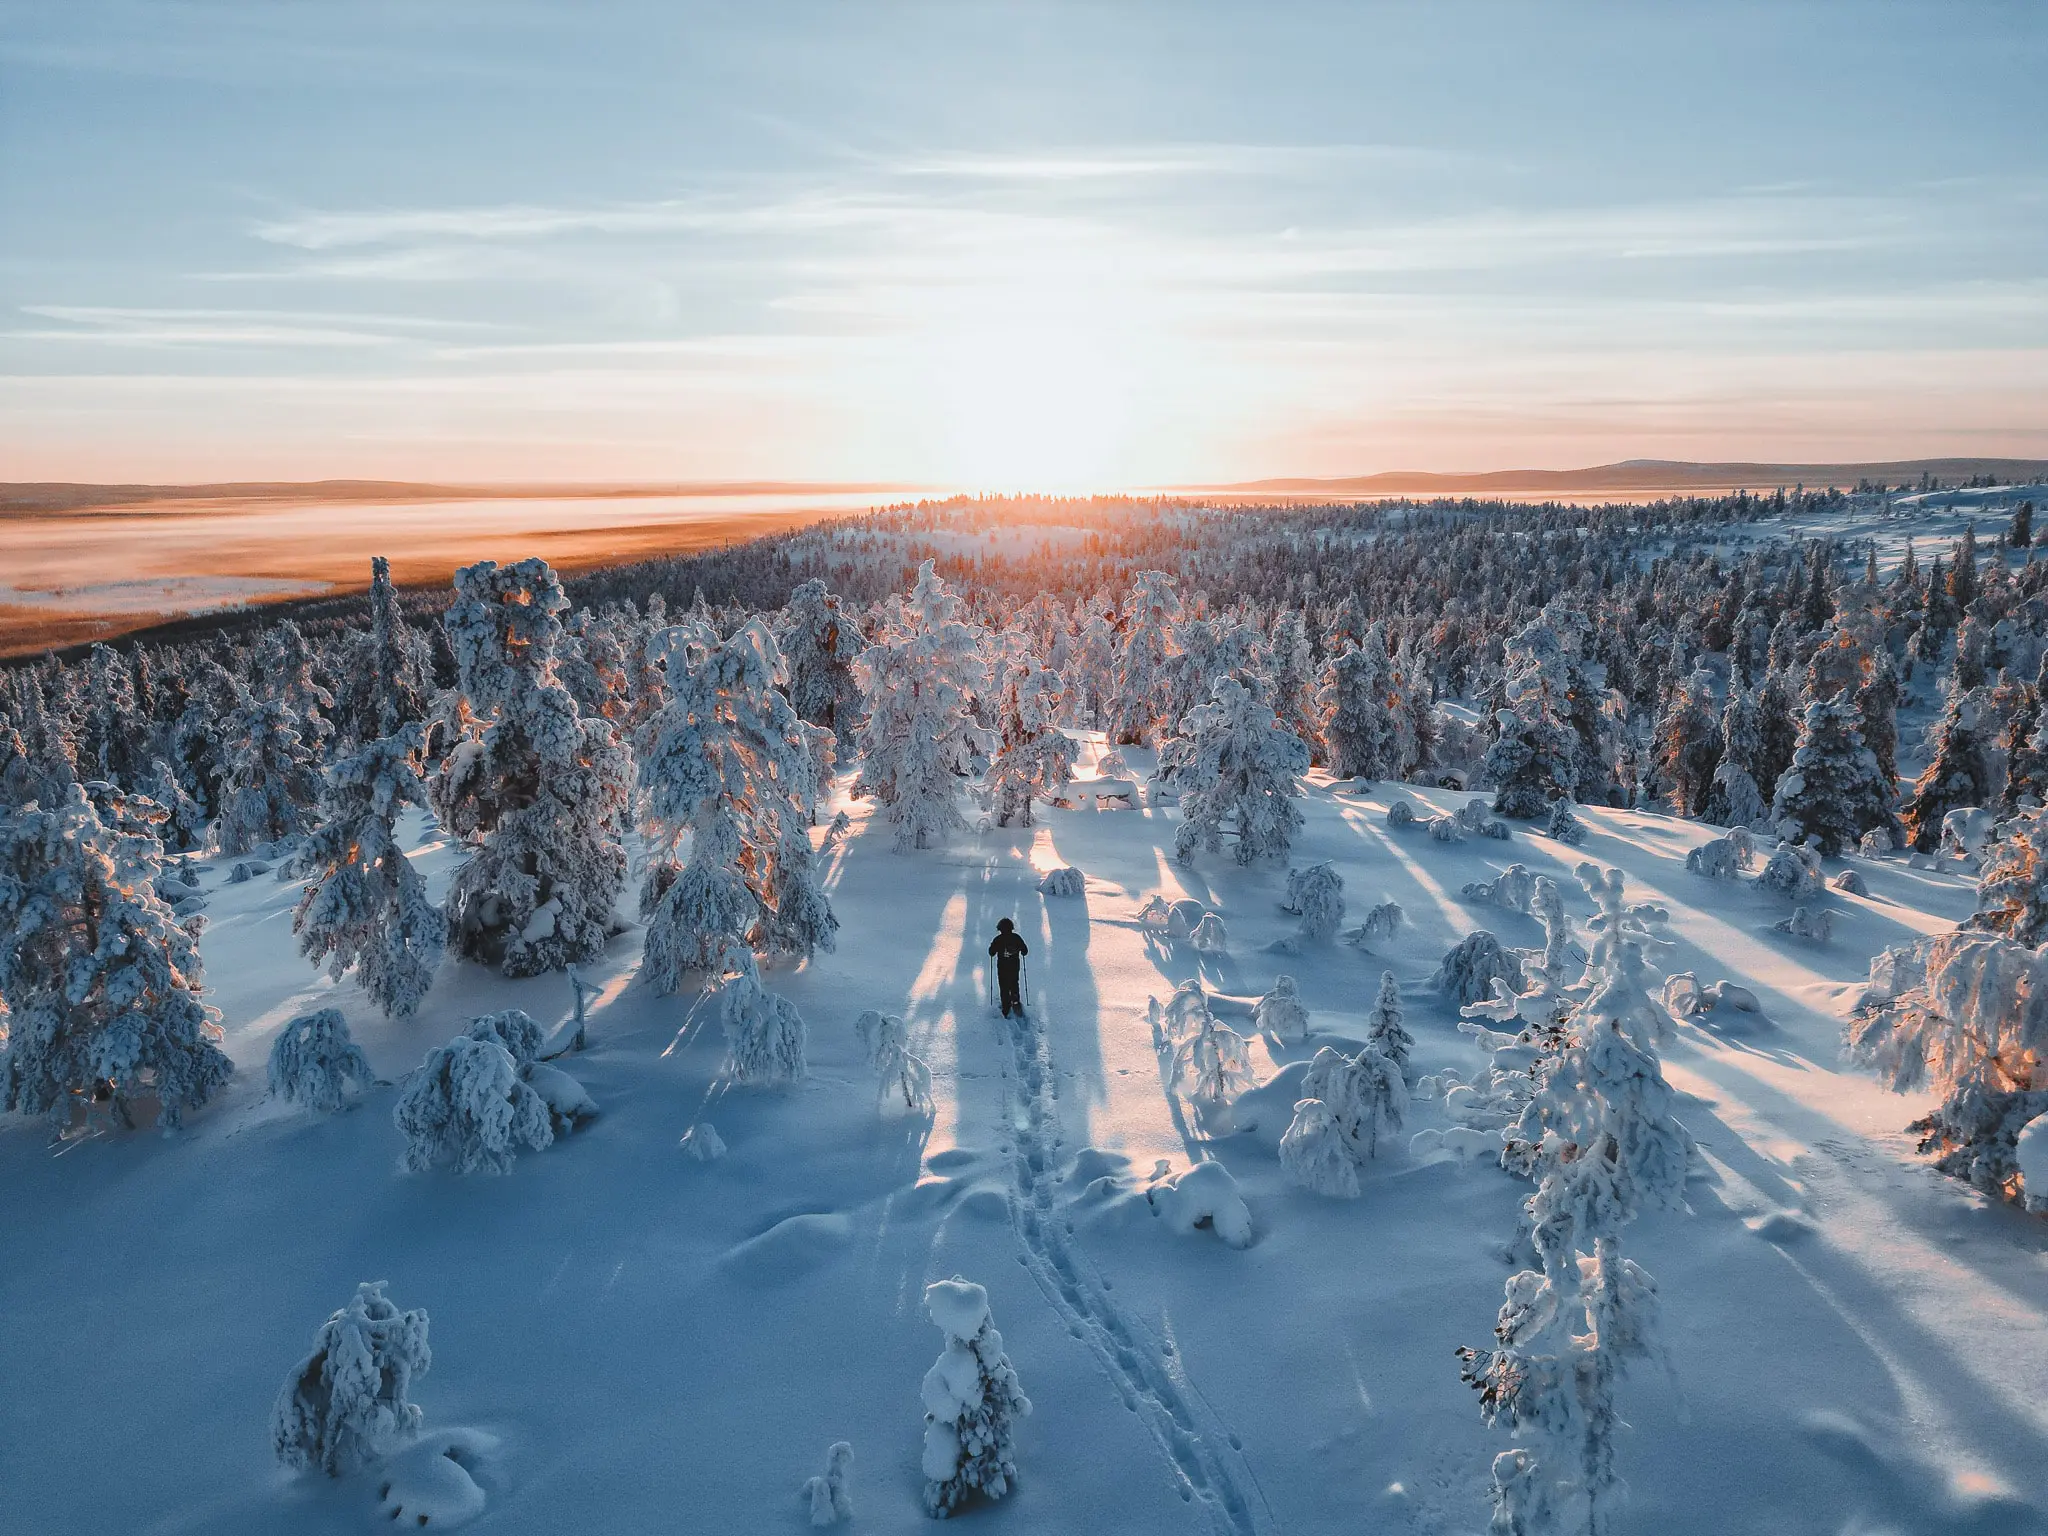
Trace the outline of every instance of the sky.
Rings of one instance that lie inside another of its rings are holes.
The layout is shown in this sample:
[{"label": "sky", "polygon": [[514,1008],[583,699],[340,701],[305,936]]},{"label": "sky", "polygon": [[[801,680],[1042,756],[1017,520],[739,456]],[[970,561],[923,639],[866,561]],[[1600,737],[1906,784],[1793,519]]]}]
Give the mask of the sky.
[{"label": "sky", "polygon": [[1899,4],[829,4],[0,0],[0,479],[889,480],[984,489],[1113,489],[1288,475],[1558,467],[1645,458],[1823,461],[2048,451],[2048,8],[2031,3]]}]

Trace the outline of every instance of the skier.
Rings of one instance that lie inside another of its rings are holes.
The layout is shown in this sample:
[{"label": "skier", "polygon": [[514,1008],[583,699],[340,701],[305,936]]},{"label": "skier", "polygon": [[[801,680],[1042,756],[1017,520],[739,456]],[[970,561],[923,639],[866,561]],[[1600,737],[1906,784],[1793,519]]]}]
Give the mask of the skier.
[{"label": "skier", "polygon": [[1009,1017],[1013,1006],[1021,1016],[1023,1009],[1020,992],[1021,959],[1028,954],[1028,946],[1016,932],[1014,922],[1008,917],[999,920],[997,934],[990,944],[988,953],[995,958],[1000,994],[1002,1016]]}]

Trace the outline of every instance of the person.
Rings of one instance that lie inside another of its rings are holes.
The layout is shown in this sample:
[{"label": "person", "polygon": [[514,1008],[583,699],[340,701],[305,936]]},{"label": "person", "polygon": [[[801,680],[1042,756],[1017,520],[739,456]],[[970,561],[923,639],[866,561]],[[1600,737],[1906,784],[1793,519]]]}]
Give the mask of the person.
[{"label": "person", "polygon": [[997,933],[987,952],[995,958],[1000,994],[1002,1016],[1008,1018],[1013,1006],[1021,1016],[1023,1009],[1020,990],[1021,960],[1029,952],[1026,943],[1015,930],[1014,922],[1008,917],[999,920]]}]

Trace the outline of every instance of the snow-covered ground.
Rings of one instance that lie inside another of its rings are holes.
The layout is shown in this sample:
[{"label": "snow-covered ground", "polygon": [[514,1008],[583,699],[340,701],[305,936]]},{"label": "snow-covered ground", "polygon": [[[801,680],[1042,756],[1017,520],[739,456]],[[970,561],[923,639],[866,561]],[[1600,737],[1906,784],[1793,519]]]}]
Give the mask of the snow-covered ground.
[{"label": "snow-covered ground", "polygon": [[[1569,873],[1582,859],[1625,871],[1631,896],[1670,908],[1668,967],[1751,987],[1763,1010],[1680,1024],[1664,1063],[1709,1171],[1688,1184],[1689,1209],[1632,1227],[1628,1251],[1658,1278],[1670,1371],[1641,1370],[1623,1387],[1623,1530],[1666,1533],[2016,1532],[2048,1529],[2048,1226],[1921,1167],[1902,1126],[1926,1109],[1838,1066],[1839,1028],[1875,951],[1951,925],[1973,906],[1966,875],[1858,860],[1869,896],[1835,895],[1835,938],[1824,947],[1771,932],[1788,902],[1685,872],[1684,854],[1715,830],[1660,815],[1586,808],[1580,849],[1530,833],[1447,845],[1386,825],[1390,797],[1451,809],[1463,796],[1402,786],[1358,793],[1314,777],[1295,862],[1334,861],[1354,922],[1389,897],[1409,920],[1381,955],[1336,943],[1282,956],[1284,867],[1173,863],[1171,810],[1045,809],[1036,828],[979,833],[941,852],[898,855],[864,803],[830,866],[838,951],[768,978],[809,1021],[811,1076],[789,1091],[728,1086],[715,1008],[636,986],[637,929],[591,969],[590,1050],[565,1061],[603,1113],[502,1177],[402,1173],[391,1086],[329,1118],[264,1099],[263,1060],[284,1022],[319,1005],[341,1006],[380,1076],[395,1081],[477,1014],[517,1005],[551,1027],[570,1012],[562,976],[516,982],[450,959],[419,1017],[395,1025],[297,960],[289,925],[298,885],[207,874],[206,967],[238,1075],[179,1136],[105,1135],[52,1146],[42,1125],[14,1119],[0,1133],[0,1527],[10,1532],[349,1532],[387,1523],[391,1474],[293,1479],[271,1460],[269,1407],[321,1321],[368,1279],[430,1315],[434,1368],[413,1389],[431,1431],[452,1432],[489,1503],[471,1530],[766,1533],[807,1527],[799,1486],[850,1440],[856,1531],[923,1531],[919,1381],[944,1342],[920,1305],[927,1282],[957,1275],[982,1283],[1034,1411],[1022,1424],[1015,1494],[964,1518],[1026,1532],[1482,1531],[1489,1461],[1508,1441],[1483,1427],[1452,1350],[1489,1340],[1521,1185],[1492,1165],[1393,1150],[1368,1169],[1359,1200],[1318,1198],[1283,1178],[1269,1136],[1203,1125],[1167,1091],[1145,1004],[1195,973],[1238,997],[1294,974],[1318,1032],[1357,1038],[1384,967],[1401,982],[1419,1076],[1481,1060],[1427,980],[1446,948],[1478,926],[1517,946],[1541,942],[1533,919],[1459,898],[1512,860],[1557,877],[1576,920],[1591,910]],[[1145,1198],[1158,1173],[1221,1161],[1250,1204],[1251,1246],[1171,1230]],[[935,1082],[931,1118],[880,1112],[853,1022],[867,1008],[902,1014]],[[1228,925],[1227,952],[1164,948],[1137,920],[1154,893],[1205,901]],[[1006,1022],[988,1003],[986,944],[1005,915],[1029,942],[1030,1018]],[[1314,1039],[1254,1043],[1261,1079],[1314,1052]],[[1064,864],[1086,872],[1084,897],[1039,896],[1037,876]],[[703,1163],[677,1144],[707,1122],[730,1150]],[[422,857],[439,896],[451,853],[429,840]],[[1409,1132],[1447,1125],[1439,1104],[1415,1102]]]}]

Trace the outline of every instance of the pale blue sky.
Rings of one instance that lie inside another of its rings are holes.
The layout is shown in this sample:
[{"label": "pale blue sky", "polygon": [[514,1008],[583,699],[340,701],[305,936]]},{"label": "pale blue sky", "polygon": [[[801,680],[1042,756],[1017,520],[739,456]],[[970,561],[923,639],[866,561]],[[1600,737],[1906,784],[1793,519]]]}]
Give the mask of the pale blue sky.
[{"label": "pale blue sky", "polygon": [[1134,485],[1270,474],[1573,465],[1627,457],[1822,459],[2048,450],[2048,8],[2016,5],[888,5],[3,3],[0,30],[0,477],[902,478],[984,486]]}]

